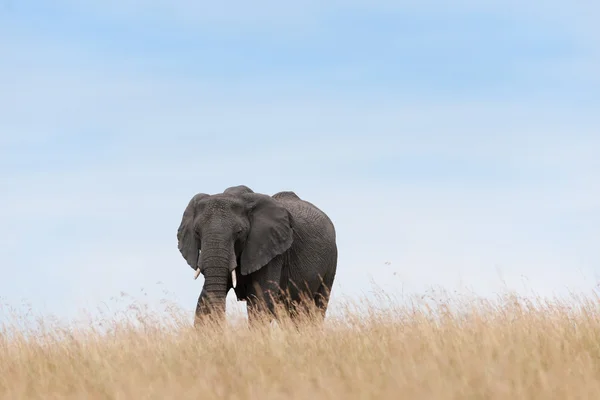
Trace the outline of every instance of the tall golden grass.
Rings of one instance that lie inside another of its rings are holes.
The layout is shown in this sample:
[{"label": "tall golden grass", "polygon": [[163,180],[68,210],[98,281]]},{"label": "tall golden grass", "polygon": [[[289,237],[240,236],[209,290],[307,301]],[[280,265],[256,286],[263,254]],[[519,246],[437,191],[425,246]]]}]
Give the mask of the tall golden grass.
[{"label": "tall golden grass", "polygon": [[190,325],[190,314],[175,309],[167,319],[131,310],[126,319],[97,321],[89,326],[72,326],[40,320],[35,329],[9,324],[4,326],[0,341],[0,396],[4,399],[309,399],[563,399],[600,398],[600,304],[595,296],[577,297],[566,300],[529,299],[506,293],[492,300],[473,297],[422,299],[399,302],[380,296],[377,301],[348,303],[342,311],[328,317],[323,325],[307,318],[296,326],[284,319],[279,325],[248,328],[244,321],[194,330]]}]

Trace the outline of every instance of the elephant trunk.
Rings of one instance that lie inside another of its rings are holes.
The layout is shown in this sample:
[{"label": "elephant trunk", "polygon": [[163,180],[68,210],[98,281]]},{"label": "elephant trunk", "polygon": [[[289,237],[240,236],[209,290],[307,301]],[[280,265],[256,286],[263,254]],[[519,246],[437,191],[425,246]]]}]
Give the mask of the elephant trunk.
[{"label": "elephant trunk", "polygon": [[203,288],[198,303],[196,311],[196,321],[209,317],[219,320],[224,319],[226,308],[226,296],[229,288],[228,284],[230,273],[231,259],[235,260],[235,256],[232,251],[233,245],[224,245],[223,240],[211,240],[209,239],[202,242],[202,250],[200,254],[200,264],[202,267],[205,279]]}]

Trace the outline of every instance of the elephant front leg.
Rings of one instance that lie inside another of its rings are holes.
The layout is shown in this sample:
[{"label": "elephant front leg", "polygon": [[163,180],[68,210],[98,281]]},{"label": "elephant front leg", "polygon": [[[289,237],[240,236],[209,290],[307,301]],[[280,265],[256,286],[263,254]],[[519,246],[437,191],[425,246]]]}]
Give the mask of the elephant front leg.
[{"label": "elephant front leg", "polygon": [[203,289],[198,299],[195,311],[194,318],[194,327],[197,328],[204,327],[213,323],[219,323],[223,322],[224,318],[219,315],[214,313],[215,309],[211,306],[211,302],[205,290]]},{"label": "elephant front leg", "polygon": [[276,304],[281,295],[280,283],[281,275],[282,257],[278,256],[262,268],[251,275],[247,289],[247,308],[249,325],[254,326],[260,323],[264,317],[267,323],[271,322],[276,316]]},{"label": "elephant front leg", "polygon": [[256,327],[265,322],[270,323],[275,317],[273,302],[268,300],[264,301],[259,300],[253,296],[247,298],[247,304],[248,324],[252,327]]},{"label": "elephant front leg", "polygon": [[247,304],[248,321],[251,326],[256,326],[266,319],[264,322],[269,323],[276,317],[276,303],[279,296],[279,285],[276,283],[272,284],[270,283],[265,285],[254,284],[250,290],[246,300]]},{"label": "elephant front leg", "polygon": [[202,316],[206,313],[204,311],[205,305],[203,302],[203,298],[202,294],[201,294],[198,299],[195,311],[194,318],[194,327],[198,328],[202,325],[205,318]]}]

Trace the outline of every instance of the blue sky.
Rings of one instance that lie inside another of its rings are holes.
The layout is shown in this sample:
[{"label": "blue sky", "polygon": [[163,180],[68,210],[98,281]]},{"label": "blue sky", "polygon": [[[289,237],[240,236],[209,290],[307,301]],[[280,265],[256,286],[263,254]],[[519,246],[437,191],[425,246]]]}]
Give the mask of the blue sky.
[{"label": "blue sky", "polygon": [[547,295],[594,289],[600,260],[597,244],[600,240],[600,79],[600,30],[595,23],[600,8],[588,2],[482,2],[395,1],[303,2],[296,6],[271,1],[210,3],[175,0],[84,2],[23,0],[0,3],[0,241],[0,302],[19,306],[24,300],[39,311],[71,319],[81,308],[92,309],[124,290],[157,308],[166,291],[180,306],[192,310],[201,286],[177,251],[175,232],[188,199],[197,192],[216,192],[243,183],[262,193],[292,190],[323,208],[337,224],[340,257],[334,300],[370,292],[370,280],[392,293],[421,292],[434,285],[492,295],[505,286]]}]

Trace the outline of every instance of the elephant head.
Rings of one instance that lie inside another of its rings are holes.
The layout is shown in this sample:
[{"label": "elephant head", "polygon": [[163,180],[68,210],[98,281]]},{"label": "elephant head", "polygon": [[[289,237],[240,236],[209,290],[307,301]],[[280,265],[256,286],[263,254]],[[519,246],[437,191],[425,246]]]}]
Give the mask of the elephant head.
[{"label": "elephant head", "polygon": [[227,291],[235,284],[237,265],[242,275],[248,275],[262,268],[272,259],[290,248],[293,238],[290,215],[286,209],[270,196],[255,193],[246,186],[235,186],[215,195],[200,193],[194,196],[185,209],[177,234],[179,251],[198,277],[201,272],[205,278],[204,285],[198,302],[197,317],[211,314],[219,319],[224,316]]}]

